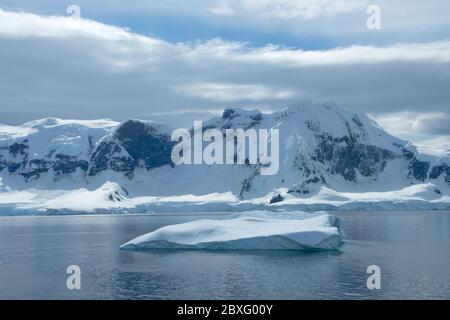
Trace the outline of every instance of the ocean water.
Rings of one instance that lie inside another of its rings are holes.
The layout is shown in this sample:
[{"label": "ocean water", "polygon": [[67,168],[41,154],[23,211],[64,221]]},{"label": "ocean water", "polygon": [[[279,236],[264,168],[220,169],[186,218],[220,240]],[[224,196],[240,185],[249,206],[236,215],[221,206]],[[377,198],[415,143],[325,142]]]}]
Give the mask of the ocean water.
[{"label": "ocean water", "polygon": [[[346,241],[340,250],[325,252],[267,251],[167,251],[133,252],[119,250],[119,246],[128,240],[166,225],[186,222],[202,218],[225,219],[227,214],[207,215],[128,215],[21,217],[0,217],[0,299],[450,299],[450,212],[432,212],[413,211],[409,212],[358,212],[334,213],[341,219]],[[67,277],[66,270],[69,265],[78,265],[81,271],[81,290],[68,290],[66,284]],[[381,290],[368,290],[366,283],[369,276],[366,272],[369,265],[378,265],[381,270]]]}]

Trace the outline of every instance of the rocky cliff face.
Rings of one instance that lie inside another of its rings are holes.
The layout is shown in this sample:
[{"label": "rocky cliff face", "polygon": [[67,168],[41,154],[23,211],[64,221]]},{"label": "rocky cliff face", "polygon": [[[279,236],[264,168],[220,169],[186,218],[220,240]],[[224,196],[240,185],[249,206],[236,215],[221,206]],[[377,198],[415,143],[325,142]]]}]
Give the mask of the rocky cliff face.
[{"label": "rocky cliff face", "polygon": [[[276,176],[260,176],[258,166],[243,165],[247,169],[239,171],[224,166],[213,169],[209,166],[173,168],[171,153],[174,143],[170,141],[172,128],[152,121],[129,120],[120,124],[109,121],[67,121],[56,119],[44,119],[16,127],[0,127],[0,176],[5,181],[20,180],[24,182],[23,188],[36,185],[45,180],[48,188],[53,181],[78,180],[81,184],[105,173],[112,173],[123,176],[128,184],[134,184],[136,172],[145,172],[150,186],[154,177],[166,181],[174,181],[189,190],[188,172],[193,172],[206,187],[196,186],[198,193],[213,193],[215,187],[229,182],[229,190],[241,197],[263,195],[277,189],[284,188],[291,194],[303,197],[313,194],[322,185],[338,191],[382,191],[430,181],[438,186],[436,192],[447,193],[450,189],[450,167],[447,160],[420,154],[414,146],[387,133],[367,116],[327,104],[304,103],[273,114],[264,114],[256,110],[226,109],[222,116],[204,122],[204,129],[217,128],[223,132],[227,129],[278,128],[280,133],[280,170]],[[159,190],[157,184],[148,190]]]},{"label": "rocky cliff face", "polygon": [[106,137],[99,142],[92,154],[90,160],[89,175],[93,176],[105,170],[112,170],[116,172],[121,172],[131,179],[136,168],[142,168],[149,170],[167,165],[172,165],[171,156],[171,151],[173,147],[171,140],[171,129],[158,123],[133,120],[129,120],[121,124],[111,135]]}]

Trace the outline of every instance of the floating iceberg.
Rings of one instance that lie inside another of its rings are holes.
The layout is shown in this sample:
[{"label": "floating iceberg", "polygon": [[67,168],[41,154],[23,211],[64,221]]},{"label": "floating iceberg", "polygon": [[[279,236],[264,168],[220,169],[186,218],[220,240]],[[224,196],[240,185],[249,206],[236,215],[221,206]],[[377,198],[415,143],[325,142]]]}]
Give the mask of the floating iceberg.
[{"label": "floating iceberg", "polygon": [[182,224],[166,226],[155,231],[138,237],[122,245],[120,249],[139,250],[165,249],[244,250],[326,250],[337,249],[343,239],[339,226],[339,221],[336,217],[325,214],[316,217],[304,219],[279,219],[249,216],[245,216],[224,220],[199,220]]}]

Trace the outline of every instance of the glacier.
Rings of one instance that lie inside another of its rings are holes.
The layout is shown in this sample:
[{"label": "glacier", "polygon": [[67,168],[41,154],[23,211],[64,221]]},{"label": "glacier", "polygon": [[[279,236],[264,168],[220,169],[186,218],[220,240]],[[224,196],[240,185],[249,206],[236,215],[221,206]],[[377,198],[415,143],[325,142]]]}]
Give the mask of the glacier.
[{"label": "glacier", "polygon": [[342,236],[339,226],[339,220],[335,217],[325,214],[310,218],[300,219],[292,215],[290,219],[259,216],[254,214],[248,216],[244,215],[224,220],[211,220],[205,219],[182,224],[166,226],[150,233],[137,237],[122,245],[120,249],[131,250],[172,249],[219,250],[333,250],[338,248],[342,240]]},{"label": "glacier", "polygon": [[223,132],[228,129],[265,129],[278,128],[280,135],[280,169],[275,176],[262,176],[259,165],[173,165],[170,155],[173,144],[169,136],[173,129],[166,125],[152,121],[128,120],[120,123],[109,120],[68,120],[49,118],[29,122],[19,126],[0,125],[0,215],[45,214],[120,213],[241,211],[254,210],[305,210],[310,211],[363,210],[450,209],[450,153],[417,147],[386,132],[373,120],[364,114],[326,103],[301,102],[282,111],[271,113],[235,108],[226,109],[222,115],[203,122],[203,128],[216,128]]}]

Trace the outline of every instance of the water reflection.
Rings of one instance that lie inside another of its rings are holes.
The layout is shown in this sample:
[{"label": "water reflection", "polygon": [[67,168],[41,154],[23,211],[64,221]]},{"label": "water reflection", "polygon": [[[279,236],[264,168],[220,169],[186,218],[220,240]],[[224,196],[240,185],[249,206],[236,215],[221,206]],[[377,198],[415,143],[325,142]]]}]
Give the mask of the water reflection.
[{"label": "water reflection", "polygon": [[[225,215],[201,216],[96,216],[70,217],[0,217],[0,298],[43,299],[339,299],[450,298],[450,212],[378,213],[352,213],[339,213],[347,240],[339,251],[313,252],[281,251],[178,251],[159,250],[144,252],[118,251],[121,244],[139,235],[169,224],[181,223],[201,218],[224,219]],[[82,268],[82,291],[70,291],[65,288],[66,266],[76,264]],[[366,288],[366,267],[373,263],[382,268],[382,291],[371,291]]]}]

